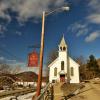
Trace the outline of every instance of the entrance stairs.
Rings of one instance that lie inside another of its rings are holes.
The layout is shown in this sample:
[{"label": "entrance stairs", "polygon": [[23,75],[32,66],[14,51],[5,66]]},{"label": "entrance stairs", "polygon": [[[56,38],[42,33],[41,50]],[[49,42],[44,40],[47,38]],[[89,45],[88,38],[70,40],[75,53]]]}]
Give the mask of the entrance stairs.
[{"label": "entrance stairs", "polygon": [[63,82],[59,83],[55,83],[53,87],[54,87],[54,100],[62,100],[63,92],[61,89],[61,87],[63,84]]}]

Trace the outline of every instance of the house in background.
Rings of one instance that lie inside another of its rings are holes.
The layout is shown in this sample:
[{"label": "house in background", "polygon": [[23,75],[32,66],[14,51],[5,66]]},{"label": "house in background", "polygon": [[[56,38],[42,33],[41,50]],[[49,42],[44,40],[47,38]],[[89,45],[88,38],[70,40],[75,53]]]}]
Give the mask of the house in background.
[{"label": "house in background", "polygon": [[[16,83],[18,85],[22,85],[26,87],[27,86],[32,86],[37,87],[37,82],[30,80],[31,81],[27,80],[26,81],[22,80],[17,80]],[[40,86],[45,87],[47,83],[44,81],[42,81],[42,85]]]},{"label": "house in background", "polygon": [[[16,74],[17,79],[16,77],[16,83],[17,85],[21,85],[26,87],[27,86],[35,86],[36,88],[37,84],[38,79],[37,81],[38,78],[38,75],[36,73],[29,71],[28,72],[24,72],[20,73],[17,75]],[[43,87],[47,84],[46,79],[47,81],[46,77],[42,77],[42,87]]]},{"label": "house in background", "polygon": [[52,82],[67,82],[68,80],[68,75],[70,79],[70,83],[79,83],[80,82],[79,79],[79,64],[74,61],[68,54],[68,47],[65,41],[64,36],[63,36],[59,45],[58,57],[48,66],[49,68],[49,80],[50,84]]}]

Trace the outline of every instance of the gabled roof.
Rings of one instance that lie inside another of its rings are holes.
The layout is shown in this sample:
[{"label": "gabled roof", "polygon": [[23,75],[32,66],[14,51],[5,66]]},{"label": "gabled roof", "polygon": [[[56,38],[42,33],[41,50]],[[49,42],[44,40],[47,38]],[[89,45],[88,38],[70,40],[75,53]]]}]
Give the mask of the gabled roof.
[{"label": "gabled roof", "polygon": [[71,60],[76,64],[77,64],[78,68],[80,66],[77,62],[70,57],[68,58]]},{"label": "gabled roof", "polygon": [[50,63],[48,67],[52,66],[58,59],[58,56],[51,64]]},{"label": "gabled roof", "polygon": [[[70,57],[69,56],[69,60],[72,60],[76,65],[77,63],[78,68],[80,66],[77,62]],[[58,59],[58,56],[57,58],[47,67],[51,67]]]}]

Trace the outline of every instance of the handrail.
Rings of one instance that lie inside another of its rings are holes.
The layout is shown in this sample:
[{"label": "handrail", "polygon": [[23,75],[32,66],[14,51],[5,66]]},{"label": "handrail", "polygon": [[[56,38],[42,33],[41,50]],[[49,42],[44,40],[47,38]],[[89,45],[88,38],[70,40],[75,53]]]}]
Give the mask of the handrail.
[{"label": "handrail", "polygon": [[42,100],[43,99],[44,100],[44,96],[47,91],[49,86],[50,86],[51,83],[48,83],[41,94],[38,96],[36,100]]}]

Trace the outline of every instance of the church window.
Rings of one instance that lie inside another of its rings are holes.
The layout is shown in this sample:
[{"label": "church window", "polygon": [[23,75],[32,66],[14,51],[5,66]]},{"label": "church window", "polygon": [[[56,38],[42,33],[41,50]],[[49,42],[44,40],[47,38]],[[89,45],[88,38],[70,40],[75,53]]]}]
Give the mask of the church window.
[{"label": "church window", "polygon": [[63,47],[64,52],[66,49],[66,47]]},{"label": "church window", "polygon": [[62,51],[62,47],[60,47],[61,52]]},{"label": "church window", "polygon": [[64,61],[61,61],[61,70],[64,70]]},{"label": "church window", "polygon": [[71,76],[74,76],[74,69],[75,68],[71,67]]},{"label": "church window", "polygon": [[57,76],[57,68],[54,68],[54,76]]}]

